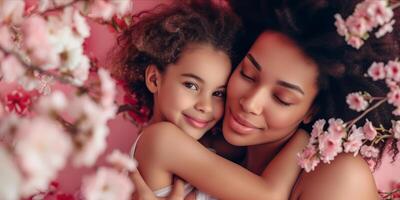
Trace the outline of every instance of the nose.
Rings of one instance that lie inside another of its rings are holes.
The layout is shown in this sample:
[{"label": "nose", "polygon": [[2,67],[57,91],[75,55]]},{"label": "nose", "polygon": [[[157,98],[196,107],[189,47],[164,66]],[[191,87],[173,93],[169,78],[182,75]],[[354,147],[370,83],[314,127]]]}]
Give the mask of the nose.
[{"label": "nose", "polygon": [[213,107],[212,102],[212,97],[209,97],[209,95],[203,95],[196,103],[194,107],[195,107],[195,109],[203,113],[207,113],[212,112]]},{"label": "nose", "polygon": [[264,95],[264,93],[262,89],[259,89],[255,88],[250,90],[244,96],[239,99],[239,102],[241,107],[246,113],[250,113],[254,115],[259,115],[262,113],[264,105],[265,105],[266,101],[266,95]]}]

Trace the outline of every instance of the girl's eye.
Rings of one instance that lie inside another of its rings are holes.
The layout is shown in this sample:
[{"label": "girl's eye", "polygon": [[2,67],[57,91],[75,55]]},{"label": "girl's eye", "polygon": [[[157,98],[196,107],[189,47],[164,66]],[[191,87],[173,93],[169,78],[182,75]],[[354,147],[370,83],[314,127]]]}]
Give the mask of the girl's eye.
[{"label": "girl's eye", "polygon": [[274,96],[278,103],[285,106],[291,106],[292,104],[282,100],[282,99],[275,95],[276,96]]},{"label": "girl's eye", "polygon": [[226,92],[225,90],[218,90],[220,91],[216,91],[213,93],[213,97],[214,96],[222,98],[225,98]]},{"label": "girl's eye", "polygon": [[183,85],[187,88],[191,90],[198,90],[198,86],[196,84],[189,82],[184,82]]},{"label": "girl's eye", "polygon": [[245,74],[243,69],[241,69],[240,72],[241,75],[244,79],[254,82],[254,78],[250,77],[250,76]]}]

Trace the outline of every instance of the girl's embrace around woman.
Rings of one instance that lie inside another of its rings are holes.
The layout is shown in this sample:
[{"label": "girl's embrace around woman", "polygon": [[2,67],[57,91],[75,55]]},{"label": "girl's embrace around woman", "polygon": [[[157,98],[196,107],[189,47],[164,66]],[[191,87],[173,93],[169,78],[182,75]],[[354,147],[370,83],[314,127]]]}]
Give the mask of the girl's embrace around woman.
[{"label": "girl's embrace around woman", "polygon": [[[166,131],[156,135],[162,139],[154,143],[147,143],[162,149],[164,157],[173,155],[176,161],[170,166],[170,170],[199,189],[219,199],[373,199],[379,198],[372,174],[367,163],[359,154],[355,156],[351,153],[341,153],[328,163],[320,163],[310,174],[302,170],[299,175],[296,160],[297,153],[307,144],[306,136],[310,126],[318,119],[340,118],[348,122],[360,114],[350,110],[345,100],[348,93],[366,90],[373,96],[386,96],[388,90],[384,83],[372,81],[364,76],[372,62],[385,62],[396,59],[400,55],[399,46],[399,25],[397,21],[393,26],[393,31],[380,38],[370,36],[358,50],[349,46],[344,38],[337,33],[334,16],[338,13],[346,18],[352,14],[356,6],[360,1],[342,0],[337,1],[317,0],[296,1],[292,0],[265,1],[261,9],[265,14],[264,18],[258,20],[261,32],[232,74],[228,81],[225,113],[222,132],[226,141],[233,145],[246,147],[245,157],[240,163],[241,167],[213,153],[179,129]],[[358,121],[357,126],[363,126],[366,117],[375,126],[391,127],[391,120],[397,120],[396,116],[392,115],[393,107],[387,104],[383,104]],[[297,176],[297,179],[287,179],[285,187],[276,189],[277,185],[264,182],[264,180],[277,180],[290,175]],[[388,145],[393,141],[387,140],[378,144],[380,152],[386,147],[397,156],[397,145]],[[393,18],[398,21],[399,16],[395,11]],[[179,173],[183,165],[187,173]],[[135,182],[139,180],[141,176],[134,175]],[[379,162],[381,155],[373,159]]]}]

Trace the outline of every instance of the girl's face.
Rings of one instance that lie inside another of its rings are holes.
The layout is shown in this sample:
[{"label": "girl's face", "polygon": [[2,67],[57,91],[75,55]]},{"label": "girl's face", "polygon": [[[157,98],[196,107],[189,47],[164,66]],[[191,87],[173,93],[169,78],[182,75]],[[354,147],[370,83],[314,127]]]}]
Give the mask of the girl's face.
[{"label": "girl's face", "polygon": [[229,80],[223,129],[224,136],[229,143],[240,146],[245,146],[283,141],[291,135],[297,129],[299,124],[311,116],[311,108],[313,101],[317,94],[318,90],[316,82],[318,73],[316,64],[310,59],[306,57],[296,45],[288,38],[280,33],[272,32],[265,32],[259,36],[247,55],[242,61]]},{"label": "girl's face", "polygon": [[210,45],[200,44],[191,44],[186,47],[176,63],[168,65],[164,73],[160,74],[161,79],[157,90],[154,94],[154,121],[168,121],[176,125],[184,131],[196,139],[199,139],[205,132],[211,128],[223,117],[226,88],[226,84],[231,71],[231,64],[230,59],[223,51],[217,50]]}]

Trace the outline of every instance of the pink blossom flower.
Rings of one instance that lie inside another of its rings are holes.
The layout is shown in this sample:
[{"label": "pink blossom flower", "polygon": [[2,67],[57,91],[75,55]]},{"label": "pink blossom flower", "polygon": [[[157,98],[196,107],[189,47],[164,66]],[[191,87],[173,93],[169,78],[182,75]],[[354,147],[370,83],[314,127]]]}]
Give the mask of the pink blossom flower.
[{"label": "pink blossom flower", "polygon": [[318,164],[319,164],[320,160],[318,157],[316,150],[314,146],[307,146],[302,152],[297,154],[298,162],[299,166],[304,169],[307,172],[313,171]]},{"label": "pink blossom flower", "polygon": [[312,127],[313,127],[311,134],[312,137],[318,137],[323,131],[324,126],[326,122],[324,119],[320,119],[316,121]]},{"label": "pink blossom flower", "polygon": [[129,171],[131,172],[136,170],[137,166],[137,161],[134,159],[129,157],[128,155],[124,154],[117,150],[115,150],[106,158],[108,162],[112,164],[120,169]]},{"label": "pink blossom flower", "polygon": [[49,95],[51,92],[51,86],[53,82],[53,78],[52,76],[44,75],[40,75],[40,82],[37,89],[38,89],[39,93],[43,95]]},{"label": "pink blossom flower", "polygon": [[372,18],[374,18],[379,25],[382,25],[390,21],[392,18],[394,14],[392,10],[388,5],[388,2],[386,1],[374,0],[369,0],[368,2],[368,6],[366,9],[367,14]]},{"label": "pink blossom flower", "polygon": [[78,167],[81,166],[85,166],[89,167],[95,164],[96,161],[102,152],[103,153],[106,148],[106,138],[108,134],[109,130],[106,125],[99,125],[91,127],[88,132],[80,131],[79,135],[77,136],[77,140],[82,146],[78,148],[74,155],[73,162],[74,166]]},{"label": "pink blossom flower", "polygon": [[393,31],[393,26],[395,22],[396,21],[392,20],[391,21],[380,28],[375,34],[376,38],[380,38],[384,36],[384,35]]},{"label": "pink blossom flower", "polygon": [[362,141],[364,138],[364,134],[362,128],[356,128],[354,125],[352,128],[352,131],[346,142],[344,142],[344,152],[348,153],[352,152],[355,157],[357,155],[359,150],[363,143]]},{"label": "pink blossom flower", "polygon": [[87,23],[85,18],[81,15],[79,11],[75,10],[74,9],[73,18],[73,29],[77,32],[79,36],[83,38],[87,38],[90,34],[90,28]]},{"label": "pink blossom flower", "polygon": [[56,113],[61,113],[67,106],[67,100],[63,92],[59,91],[54,91],[54,92],[49,95],[50,96],[45,96],[40,98],[39,101],[35,107],[35,109],[38,113],[42,114],[49,115],[55,112]]},{"label": "pink blossom flower", "polygon": [[387,78],[389,78],[395,81],[396,82],[400,82],[400,62],[398,61],[389,61],[387,65],[386,66],[386,73]]},{"label": "pink blossom flower", "polygon": [[79,66],[73,69],[72,71],[73,79],[71,80],[74,84],[79,85],[83,85],[86,80],[87,80],[89,76],[90,66],[90,61],[86,56],[82,56],[80,62]]},{"label": "pink blossom flower", "polygon": [[371,141],[376,137],[377,133],[376,129],[375,128],[370,121],[367,120],[363,127],[364,135],[365,133],[365,138]]},{"label": "pink blossom flower", "polygon": [[351,36],[347,39],[347,43],[351,46],[357,49],[359,49],[364,43],[364,41],[359,37],[355,36]]},{"label": "pink blossom flower", "polygon": [[75,119],[82,119],[78,125],[79,132],[76,136],[75,141],[81,145],[76,151],[74,155],[73,161],[75,166],[92,166],[95,162],[98,156],[105,150],[106,146],[106,137],[109,131],[107,124],[107,120],[115,116],[115,110],[110,111],[105,109],[101,106],[97,104],[88,96],[84,95],[76,98],[71,101],[68,111],[71,117]]},{"label": "pink blossom flower", "polygon": [[388,96],[388,103],[389,103],[397,107],[399,107],[400,105],[400,88],[397,88],[392,90],[388,93],[387,98]]},{"label": "pink blossom flower", "polygon": [[43,69],[52,69],[58,66],[59,62],[59,57],[54,52],[54,50],[49,41],[48,26],[47,28],[46,22],[41,16],[34,16],[30,17],[25,20],[22,25],[22,30],[24,41],[23,39],[23,44],[26,49],[29,56],[31,60],[33,65],[40,66],[47,66]]},{"label": "pink blossom flower", "polygon": [[368,146],[364,145],[365,146],[362,146],[360,151],[361,155],[367,158],[377,158],[379,153],[379,149],[376,148],[372,146]]},{"label": "pink blossom flower", "polygon": [[101,104],[105,107],[113,106],[116,94],[116,85],[114,81],[111,77],[109,73],[104,69],[99,69],[98,73],[101,83]]},{"label": "pink blossom flower", "polygon": [[110,0],[110,2],[114,7],[115,12],[118,16],[122,16],[126,15],[130,10],[131,12],[132,6],[132,1],[126,0]]},{"label": "pink blossom flower", "polygon": [[352,35],[360,37],[364,37],[365,34],[366,36],[369,26],[368,28],[367,23],[364,19],[364,18],[353,16],[351,16],[347,18],[346,22],[346,26],[347,26],[350,33]]},{"label": "pink blossom flower", "polygon": [[102,167],[98,169],[97,174],[87,177],[85,177],[83,181],[82,190],[83,196],[88,200],[127,200],[131,199],[131,194],[134,190],[134,186],[128,177],[123,175],[112,169]]},{"label": "pink blossom flower", "polygon": [[4,81],[10,83],[16,81],[25,74],[25,70],[26,71],[24,67],[17,58],[13,55],[8,55],[2,60],[0,60],[0,64],[1,72],[3,75],[3,77]]},{"label": "pink blossom flower", "polygon": [[348,30],[345,22],[340,14],[335,14],[335,16],[334,16],[336,20],[335,23],[335,25],[337,29],[338,34],[342,36],[348,36]]},{"label": "pink blossom flower", "polygon": [[345,128],[343,120],[339,119],[336,119],[332,118],[328,120],[329,125],[328,129],[328,133],[333,135],[332,136],[336,139],[342,139],[346,134]]},{"label": "pink blossom flower", "polygon": [[9,112],[14,112],[20,115],[25,115],[30,107],[32,102],[29,94],[25,92],[17,90],[15,90],[10,93],[6,95],[6,100],[5,98],[6,106],[6,111]]},{"label": "pink blossom flower", "polygon": [[321,160],[325,163],[330,163],[330,161],[334,159],[335,156],[343,151],[342,144],[342,139],[340,138],[336,138],[333,134],[329,133],[325,133],[325,134],[320,135],[319,140],[319,147],[321,158]]},{"label": "pink blossom flower", "polygon": [[6,149],[1,146],[0,144],[0,178],[1,176],[0,183],[0,199],[11,200],[15,200],[19,199],[19,190],[21,186],[21,180],[22,178],[17,166],[13,158]]},{"label": "pink blossom flower", "polygon": [[400,140],[400,122],[399,120],[395,121],[392,120],[392,126],[391,131],[393,134],[394,138]]},{"label": "pink blossom flower", "polygon": [[0,47],[1,47],[7,50],[11,50],[13,46],[12,40],[11,38],[11,34],[9,28],[7,26],[3,25],[0,24],[0,36],[1,34],[0,41]]},{"label": "pink blossom flower", "polygon": [[26,173],[27,177],[26,181],[24,181],[23,189],[24,196],[29,196],[38,190],[42,190],[47,188],[48,183],[56,177],[58,171],[64,167],[66,160],[72,149],[72,142],[68,135],[64,132],[62,127],[55,121],[41,117],[35,117],[32,121],[24,120],[19,125],[16,137],[17,144],[16,145],[16,153],[20,161],[22,169]]},{"label": "pink blossom flower", "polygon": [[95,0],[93,4],[90,5],[88,16],[92,18],[100,18],[106,20],[110,20],[114,13],[114,9],[113,5],[109,3],[104,0]]},{"label": "pink blossom flower", "polygon": [[359,112],[365,110],[368,106],[368,102],[365,100],[360,92],[354,92],[356,93],[351,93],[347,95],[346,100],[346,101],[350,108],[351,109]]},{"label": "pink blossom flower", "polygon": [[385,67],[384,63],[380,62],[373,62],[373,63],[368,70],[368,75],[375,81],[385,79],[386,74],[385,73]]},{"label": "pink blossom flower", "polygon": [[391,88],[389,89],[394,90],[398,88],[397,83],[394,81],[388,78],[384,80],[386,81],[385,82],[388,88]]},{"label": "pink blossom flower", "polygon": [[22,0],[13,0],[11,1],[7,0],[3,1],[0,1],[0,24],[3,23],[9,24],[8,23],[16,24],[18,25],[23,20],[23,16],[25,4],[26,3]]},{"label": "pink blossom flower", "polygon": [[396,116],[400,116],[400,107],[396,107],[396,109],[391,113]]}]

